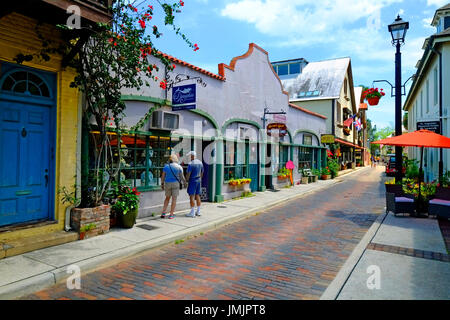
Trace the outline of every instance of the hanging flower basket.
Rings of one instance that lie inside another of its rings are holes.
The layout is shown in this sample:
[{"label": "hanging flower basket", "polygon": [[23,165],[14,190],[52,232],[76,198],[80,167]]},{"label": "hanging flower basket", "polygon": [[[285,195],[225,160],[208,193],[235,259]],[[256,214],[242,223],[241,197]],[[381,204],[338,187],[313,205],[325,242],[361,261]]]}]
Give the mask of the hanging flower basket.
[{"label": "hanging flower basket", "polygon": [[364,87],[364,90],[362,94],[363,98],[363,99],[367,100],[369,105],[373,106],[378,105],[379,101],[385,94],[383,91],[383,89],[374,88],[370,88]]},{"label": "hanging flower basket", "polygon": [[378,105],[380,98],[378,97],[374,97],[372,98],[368,98],[367,100],[369,105],[373,106]]}]

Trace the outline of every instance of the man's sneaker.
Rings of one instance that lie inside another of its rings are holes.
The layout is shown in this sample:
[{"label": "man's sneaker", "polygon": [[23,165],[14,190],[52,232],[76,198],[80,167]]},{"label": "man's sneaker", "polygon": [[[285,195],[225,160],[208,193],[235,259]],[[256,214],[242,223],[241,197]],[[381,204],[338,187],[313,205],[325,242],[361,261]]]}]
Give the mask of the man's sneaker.
[{"label": "man's sneaker", "polygon": [[196,215],[197,216],[201,216],[200,210],[197,210]]},{"label": "man's sneaker", "polygon": [[186,218],[187,217],[195,218],[195,213],[193,209],[192,209],[190,213],[186,214]]}]

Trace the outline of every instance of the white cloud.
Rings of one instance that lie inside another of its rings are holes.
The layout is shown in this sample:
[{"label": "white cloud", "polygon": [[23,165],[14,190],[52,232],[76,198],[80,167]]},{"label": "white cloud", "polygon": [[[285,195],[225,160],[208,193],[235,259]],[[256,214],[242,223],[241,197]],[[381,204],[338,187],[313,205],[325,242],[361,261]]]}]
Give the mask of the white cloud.
[{"label": "white cloud", "polygon": [[240,0],[227,4],[221,13],[225,17],[254,24],[258,31],[268,35],[299,38],[303,37],[309,40],[316,39],[320,34],[318,41],[327,37],[335,31],[352,24],[362,19],[366,20],[378,15],[382,8],[396,2],[402,2],[402,0],[380,0],[376,1],[368,0],[317,0],[313,2],[309,0]]},{"label": "white cloud", "polygon": [[430,6],[435,5],[433,6],[441,7],[447,4],[448,2],[448,0],[427,0],[427,5]]},{"label": "white cloud", "polygon": [[278,38],[270,45],[282,47],[322,46],[326,44],[330,46],[332,52],[342,56],[357,55],[364,60],[387,60],[392,58],[389,37],[386,26],[381,25],[381,9],[404,0],[379,0],[375,2],[371,0],[317,0],[313,2],[309,0],[238,0],[228,4],[221,12],[222,16],[254,25],[259,32]]}]

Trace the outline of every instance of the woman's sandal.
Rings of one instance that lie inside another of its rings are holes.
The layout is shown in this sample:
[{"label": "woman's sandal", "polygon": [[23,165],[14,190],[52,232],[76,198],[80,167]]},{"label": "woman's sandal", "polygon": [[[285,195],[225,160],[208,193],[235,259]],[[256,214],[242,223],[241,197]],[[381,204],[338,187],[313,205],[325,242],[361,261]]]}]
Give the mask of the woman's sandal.
[{"label": "woman's sandal", "polygon": [[166,217],[166,213],[162,213],[161,216],[162,220],[163,219]]},{"label": "woman's sandal", "polygon": [[174,219],[175,215],[174,217],[174,214],[170,214],[168,218],[169,219]]}]

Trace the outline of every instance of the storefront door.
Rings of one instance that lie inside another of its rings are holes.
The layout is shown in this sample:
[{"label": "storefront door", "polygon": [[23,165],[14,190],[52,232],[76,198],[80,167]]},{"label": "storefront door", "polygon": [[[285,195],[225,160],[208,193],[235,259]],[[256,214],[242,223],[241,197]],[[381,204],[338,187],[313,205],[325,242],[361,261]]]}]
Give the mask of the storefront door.
[{"label": "storefront door", "polygon": [[202,192],[201,197],[202,201],[212,201],[212,180],[211,182],[213,171],[213,166],[210,155],[205,155],[205,150],[209,150],[208,146],[213,142],[210,141],[203,141],[202,144],[202,161],[204,168],[204,173],[202,179]]},{"label": "storefront door", "polygon": [[35,74],[24,71],[20,71],[10,74],[0,82],[1,87],[0,104],[0,226],[8,225],[46,219],[50,217],[51,200],[52,180],[53,182],[51,151],[53,147],[51,136],[51,106],[38,104],[40,97],[44,103],[46,97],[51,98],[46,83]]}]

